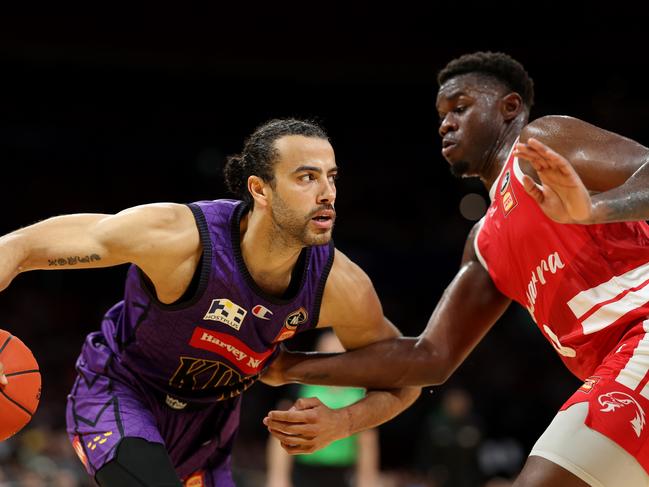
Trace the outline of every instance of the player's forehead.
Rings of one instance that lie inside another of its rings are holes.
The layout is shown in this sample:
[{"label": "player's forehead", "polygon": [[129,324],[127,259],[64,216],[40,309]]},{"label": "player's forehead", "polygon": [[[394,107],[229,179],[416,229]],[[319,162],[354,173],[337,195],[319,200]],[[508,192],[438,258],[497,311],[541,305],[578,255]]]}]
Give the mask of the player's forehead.
[{"label": "player's forehead", "polygon": [[502,83],[493,77],[480,73],[466,73],[451,78],[447,80],[440,86],[436,99],[436,105],[438,108],[442,105],[454,102],[463,96],[472,99],[476,99],[482,97],[492,97],[502,95],[506,90]]},{"label": "player's forehead", "polygon": [[333,148],[328,140],[317,137],[308,137],[300,135],[288,135],[277,139],[274,144],[278,152],[278,157],[276,169],[282,172],[292,172],[297,168],[306,166],[311,167],[317,167],[324,171],[329,171],[335,168],[335,156]]}]

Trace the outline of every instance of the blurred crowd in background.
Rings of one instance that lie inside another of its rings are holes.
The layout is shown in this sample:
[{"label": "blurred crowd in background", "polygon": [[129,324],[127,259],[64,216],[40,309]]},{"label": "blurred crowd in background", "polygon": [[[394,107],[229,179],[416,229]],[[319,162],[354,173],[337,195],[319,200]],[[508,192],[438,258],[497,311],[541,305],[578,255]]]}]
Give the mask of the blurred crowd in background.
[{"label": "blurred crowd in background", "polygon": [[[513,47],[508,43],[458,43],[456,48],[430,37],[428,19],[391,37],[388,32],[375,43],[347,44],[331,35],[325,50],[314,49],[304,35],[284,43],[265,42],[263,33],[252,42],[248,32],[268,25],[240,23],[229,27],[209,12],[186,21],[169,12],[153,21],[143,14],[125,18],[116,37],[109,18],[90,22],[71,16],[9,18],[0,38],[4,91],[0,120],[0,160],[3,165],[0,234],[57,214],[84,212],[115,212],[134,205],[158,201],[184,202],[229,197],[220,176],[226,156],[239,151],[245,136],[268,118],[291,116],[318,119],[329,132],[340,168],[335,244],[361,266],[373,280],[387,315],[407,335],[418,335],[458,266],[466,235],[485,210],[489,196],[479,181],[453,179],[440,153],[435,106],[436,72],[454,57],[476,50],[505,50],[523,63],[535,81],[537,100],[531,118],[552,113],[578,117],[648,144],[649,140],[644,116],[649,110],[649,97],[634,72],[637,63],[632,52],[612,46],[586,50],[581,47]],[[522,308],[513,306],[445,386],[426,388],[411,409],[379,428],[380,474],[382,487],[498,487],[510,485],[537,437],[579,382],[567,372]],[[122,295],[125,266],[110,269],[29,273],[19,276],[9,289],[0,294],[0,326],[21,338],[34,352],[43,373],[42,403],[28,428],[0,445],[0,487],[91,487],[64,434],[65,399],[74,379],[74,364],[85,334],[98,329],[102,314]],[[242,427],[233,460],[239,487],[265,487],[267,435],[261,419],[289,393],[258,384],[244,394]],[[316,334],[307,334],[288,345],[295,349],[313,349]],[[363,16],[360,10],[337,26],[345,33]]]}]

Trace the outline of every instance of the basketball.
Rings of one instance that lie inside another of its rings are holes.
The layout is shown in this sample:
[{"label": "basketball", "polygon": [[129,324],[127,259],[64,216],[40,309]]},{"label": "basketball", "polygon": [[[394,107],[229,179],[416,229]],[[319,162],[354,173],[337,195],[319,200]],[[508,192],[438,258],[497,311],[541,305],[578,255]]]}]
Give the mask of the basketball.
[{"label": "basketball", "polygon": [[38,406],[41,392],[41,377],[38,364],[31,351],[22,341],[8,332],[0,329],[0,361],[4,367],[4,373],[8,381],[8,385],[0,385],[0,441],[4,441],[18,432],[30,421]]}]

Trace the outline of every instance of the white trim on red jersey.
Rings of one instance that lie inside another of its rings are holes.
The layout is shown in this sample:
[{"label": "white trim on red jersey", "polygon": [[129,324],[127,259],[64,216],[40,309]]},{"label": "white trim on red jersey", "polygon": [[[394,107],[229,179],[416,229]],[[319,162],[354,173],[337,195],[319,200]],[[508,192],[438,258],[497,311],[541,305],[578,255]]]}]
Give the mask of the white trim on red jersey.
[{"label": "white trim on red jersey", "polygon": [[[581,321],[584,334],[594,333],[610,325],[630,311],[642,306],[649,301],[649,262],[623,274],[616,276],[597,286],[580,292],[566,303],[577,318]],[[589,314],[585,319],[582,318]]]}]

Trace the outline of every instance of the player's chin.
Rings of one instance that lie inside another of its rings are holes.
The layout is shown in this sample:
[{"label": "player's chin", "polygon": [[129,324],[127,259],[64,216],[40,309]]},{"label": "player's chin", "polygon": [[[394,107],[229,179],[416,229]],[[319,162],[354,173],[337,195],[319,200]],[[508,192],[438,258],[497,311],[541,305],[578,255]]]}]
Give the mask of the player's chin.
[{"label": "player's chin", "polygon": [[449,161],[450,165],[450,171],[452,175],[459,178],[467,176],[471,171],[470,163],[465,160],[457,160],[453,161]]},{"label": "player's chin", "polygon": [[319,245],[323,245],[327,244],[331,241],[332,237],[332,233],[333,227],[328,229],[320,229],[309,231],[306,237],[306,245],[310,246]]}]

